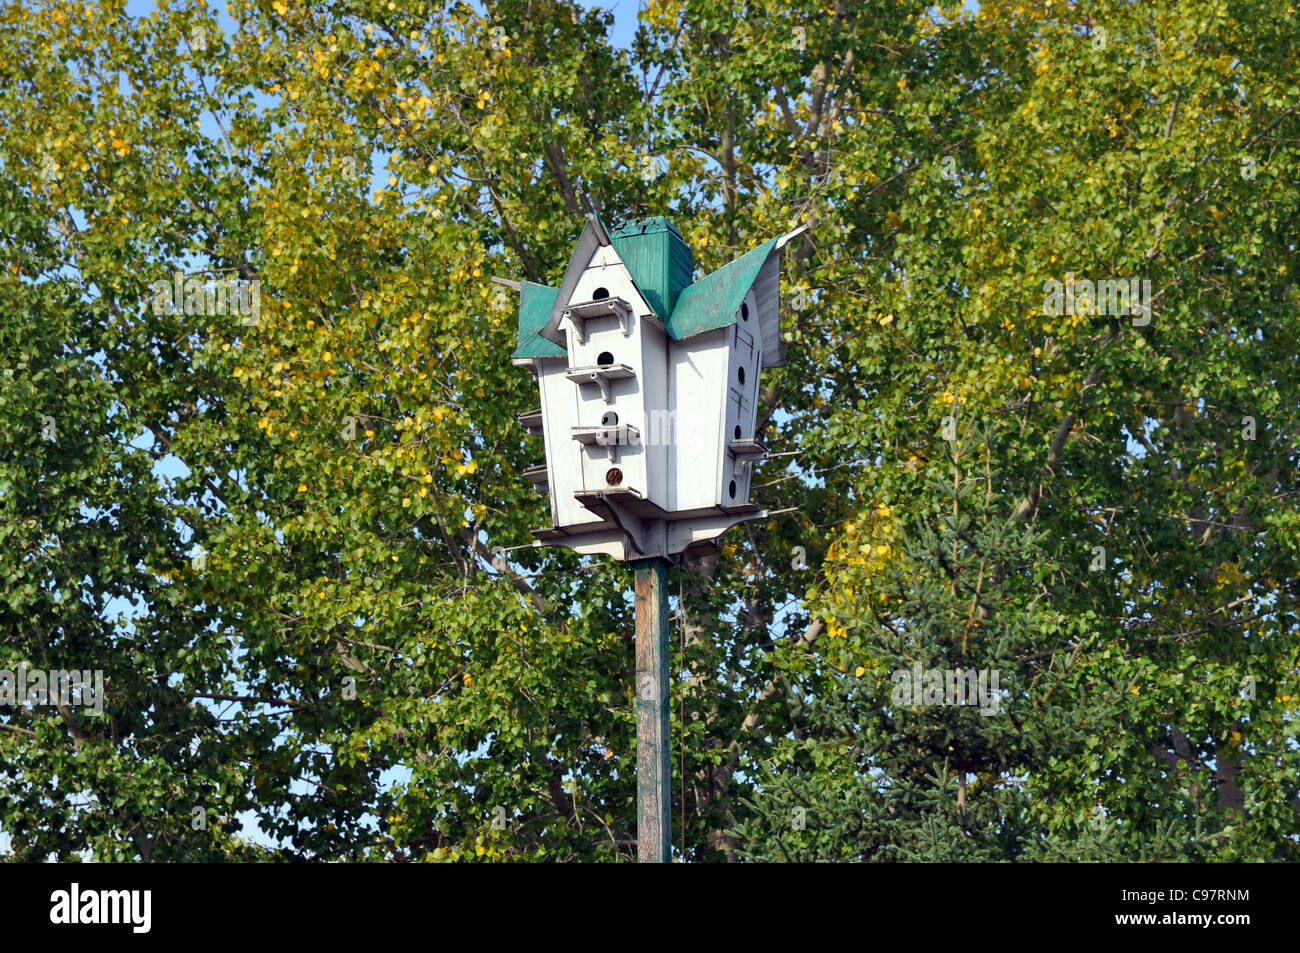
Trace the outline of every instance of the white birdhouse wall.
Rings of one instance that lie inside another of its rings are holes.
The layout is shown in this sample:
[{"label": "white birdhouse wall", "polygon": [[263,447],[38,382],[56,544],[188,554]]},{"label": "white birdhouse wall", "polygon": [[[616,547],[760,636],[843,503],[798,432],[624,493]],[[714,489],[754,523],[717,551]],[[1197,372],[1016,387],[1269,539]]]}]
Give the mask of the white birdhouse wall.
[{"label": "white birdhouse wall", "polygon": [[572,526],[601,522],[598,518],[575,499],[572,493],[583,486],[583,457],[573,436],[573,428],[582,422],[580,388],[565,376],[569,366],[568,358],[546,358],[537,361],[542,408],[544,436],[553,526]]},{"label": "white birdhouse wall", "polygon": [[670,509],[672,474],[668,465],[670,449],[668,441],[672,434],[663,434],[662,420],[671,409],[668,356],[669,346],[667,335],[657,326],[647,323],[641,323],[642,365],[644,373],[639,376],[640,402],[633,410],[634,422],[640,436],[638,450],[649,477],[645,485],[645,493],[648,499],[665,509]]},{"label": "white birdhouse wall", "polygon": [[672,509],[684,511],[740,504],[748,500],[751,466],[737,467],[732,441],[756,439],[758,382],[762,359],[756,298],[752,291],[744,300],[749,316],[737,319],[736,325],[692,337],[689,348],[673,347],[671,354],[671,385],[677,435],[668,464],[675,475],[675,492]]},{"label": "white birdhouse wall", "polygon": [[[634,376],[610,380],[607,394],[596,384],[582,384],[579,389],[578,415],[582,426],[607,428],[604,442],[582,443],[582,490],[602,490],[614,487],[629,488],[665,508],[668,501],[666,471],[667,447],[649,442],[648,412],[668,406],[666,348],[663,334],[657,327],[641,321],[630,337],[624,337],[618,321],[609,317],[588,322],[590,344],[600,348],[597,367],[623,365],[632,368]],[[611,434],[617,434],[617,440],[610,441]]]},{"label": "white birdhouse wall", "polygon": [[[564,322],[569,378],[565,378],[555,398],[563,403],[568,433],[557,432],[553,451],[562,462],[556,472],[556,525],[588,524],[599,519],[572,496],[575,490],[598,491],[616,487],[635,490],[639,495],[666,508],[668,503],[667,446],[646,443],[649,413],[669,406],[666,336],[612,245],[597,248],[578,281],[567,305],[621,299],[632,308],[632,316],[614,312]],[[566,393],[572,398],[572,407],[557,395]],[[593,430],[602,430],[601,439],[596,439]]]},{"label": "white birdhouse wall", "polygon": [[721,462],[719,452],[724,413],[724,381],[727,371],[729,327],[697,335],[691,339],[689,348],[675,347],[670,350],[670,384],[672,404],[676,411],[674,419],[674,438],[669,461],[675,479],[671,510],[686,511],[715,507],[719,503],[718,492]]},{"label": "white birdhouse wall", "polygon": [[762,365],[761,345],[759,336],[760,318],[756,295],[750,290],[745,299],[735,325],[729,328],[729,358],[725,381],[725,423],[721,441],[723,462],[718,487],[718,502],[725,506],[747,502],[753,465],[737,465],[738,456],[733,446],[734,441],[758,439],[756,432],[759,376]]}]

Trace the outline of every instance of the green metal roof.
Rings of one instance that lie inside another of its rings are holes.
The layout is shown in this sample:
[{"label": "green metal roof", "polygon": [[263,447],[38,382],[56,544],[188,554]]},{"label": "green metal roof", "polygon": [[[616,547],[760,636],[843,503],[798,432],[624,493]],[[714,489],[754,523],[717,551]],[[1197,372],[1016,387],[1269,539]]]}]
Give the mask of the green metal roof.
[{"label": "green metal roof", "polygon": [[[665,217],[655,217],[623,223],[608,236],[644,298],[663,323],[671,339],[680,340],[734,324],[745,297],[754,286],[764,265],[782,239],[772,238],[729,263],[693,283],[693,256],[679,232]],[[527,281],[521,283],[518,342],[513,359],[564,357],[567,353],[563,345],[542,335],[554,316],[559,290]],[[779,351],[776,323],[764,333],[764,348],[775,356]],[[771,295],[776,295],[775,277],[770,275],[763,285]],[[775,313],[775,305],[760,310]],[[582,234],[587,238],[591,225]]]},{"label": "green metal roof", "polygon": [[519,321],[517,347],[511,357],[515,359],[553,357],[564,357],[567,353],[564,348],[542,337],[539,333],[547,324],[554,308],[558,290],[527,281],[521,282]]},{"label": "green metal roof", "polygon": [[780,240],[774,237],[690,285],[683,290],[666,325],[671,339],[682,340],[701,333],[733,324],[744,298],[754,284],[763,265]]},{"label": "green metal roof", "polygon": [[694,267],[691,251],[678,230],[664,217],[652,217],[624,222],[609,234],[609,240],[628,269],[642,295],[660,320],[665,322],[673,312],[681,293],[692,282]]}]

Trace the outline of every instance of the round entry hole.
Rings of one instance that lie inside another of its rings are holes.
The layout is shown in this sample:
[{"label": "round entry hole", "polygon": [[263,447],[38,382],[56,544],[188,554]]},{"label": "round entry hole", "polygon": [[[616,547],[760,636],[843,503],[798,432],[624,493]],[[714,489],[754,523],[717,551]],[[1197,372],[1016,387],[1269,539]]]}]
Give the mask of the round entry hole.
[{"label": "round entry hole", "polygon": [[623,480],[623,474],[620,468],[610,468],[606,474],[606,481],[609,486],[620,486]]},{"label": "round entry hole", "polygon": [[728,491],[730,497],[734,499],[736,495],[737,487],[736,481],[732,480],[729,484]]},{"label": "round entry hole", "polygon": [[603,287],[597,287],[593,293],[593,300],[603,300],[609,298],[609,291]]},{"label": "round entry hole", "polygon": [[612,365],[614,362],[614,358],[611,352],[606,351],[599,354],[597,358],[598,365],[603,367]]}]

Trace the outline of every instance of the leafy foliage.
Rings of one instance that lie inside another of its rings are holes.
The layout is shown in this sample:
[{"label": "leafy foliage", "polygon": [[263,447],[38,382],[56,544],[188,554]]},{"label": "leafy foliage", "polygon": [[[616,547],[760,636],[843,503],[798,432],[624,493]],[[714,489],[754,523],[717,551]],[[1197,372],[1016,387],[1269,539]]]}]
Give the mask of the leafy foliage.
[{"label": "leafy foliage", "polygon": [[[233,0],[220,20],[194,0],[165,3],[143,18],[110,1],[79,7],[34,2],[0,6],[0,435],[0,664],[105,670],[106,713],[0,708],[2,822],[15,858],[494,860],[629,859],[635,835],[629,571],[552,549],[520,549],[495,570],[491,549],[522,545],[547,514],[520,474],[543,453],[514,417],[535,404],[534,382],[512,365],[514,303],[492,275],[558,283],[589,199],[608,217],[670,215],[706,271],[804,220],[813,231],[785,260],[788,363],[763,378],[768,460],[758,471],[757,501],[784,514],[731,532],[722,557],[680,569],[673,700],[675,842],[684,859],[1295,859],[1298,562],[1296,231],[1295,11],[1222,0],[1075,3],[751,2],[731,12],[703,0],[648,0],[629,49],[610,43],[611,15],[550,0],[489,4]],[[1045,281],[1147,279],[1154,291],[1149,325],[1116,314],[1048,313]],[[998,670],[1001,709],[894,702],[894,671]],[[259,282],[257,316],[155,303],[176,274]]]}]

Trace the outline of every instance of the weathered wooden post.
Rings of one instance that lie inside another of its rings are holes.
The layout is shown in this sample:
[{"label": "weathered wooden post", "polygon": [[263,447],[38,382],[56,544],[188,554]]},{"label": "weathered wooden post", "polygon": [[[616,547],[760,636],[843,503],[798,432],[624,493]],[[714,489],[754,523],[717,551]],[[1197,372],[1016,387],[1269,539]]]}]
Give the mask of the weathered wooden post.
[{"label": "weathered wooden post", "polygon": [[534,530],[534,546],[559,545],[584,554],[605,554],[634,565],[636,604],[636,697],[638,793],[638,855],[641,862],[671,861],[667,558],[717,554],[716,540],[733,524],[767,515],[748,499],[753,466],[766,453],[756,428],[760,369],[780,364],[779,273],[781,248],[804,228],[767,241],[697,282],[689,245],[665,218],[628,222],[609,233],[594,213],[588,221],[559,288],[496,279],[520,292],[518,343],[512,361],[534,371],[542,405],[518,417],[527,431],[544,437],[546,463],[522,474],[550,499],[551,527]]},{"label": "weathered wooden post", "polygon": [[670,698],[668,675],[669,642],[668,635],[667,577],[668,562],[661,558],[634,561],[636,630],[637,821],[638,858],[640,862],[671,862],[671,819]]}]

